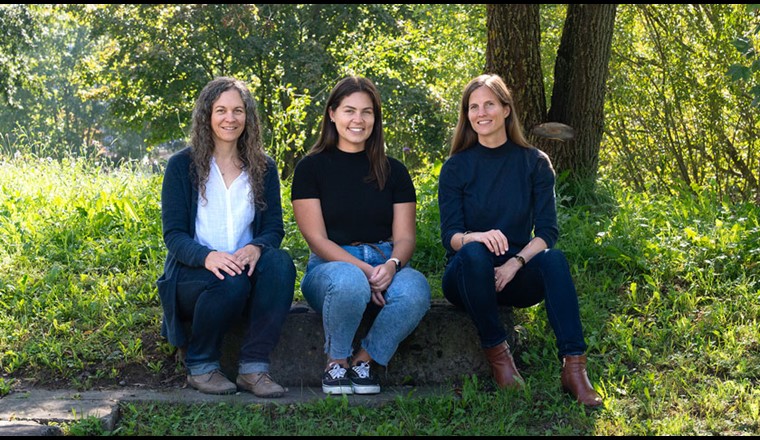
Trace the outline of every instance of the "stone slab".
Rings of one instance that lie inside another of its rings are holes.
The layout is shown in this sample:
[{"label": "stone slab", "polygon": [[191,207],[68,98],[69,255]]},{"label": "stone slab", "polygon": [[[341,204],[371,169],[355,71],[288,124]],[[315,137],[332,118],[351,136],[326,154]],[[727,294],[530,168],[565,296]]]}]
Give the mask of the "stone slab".
[{"label": "stone slab", "polygon": [[[432,301],[430,309],[413,333],[402,342],[388,366],[380,371],[381,385],[436,385],[447,384],[460,379],[464,375],[476,374],[490,376],[490,368],[480,346],[475,327],[465,312],[454,307],[444,300],[437,299]],[[285,386],[319,386],[326,359],[324,348],[324,333],[321,314],[316,313],[304,303],[295,303],[284,325],[281,338],[271,357],[271,371],[275,380]],[[239,352],[244,330],[242,324],[238,322],[224,340],[221,363],[223,371],[231,378],[236,377]],[[510,346],[515,347],[514,316],[511,308],[500,308],[501,319],[507,329]],[[371,316],[365,316],[354,343],[355,348],[366,333],[371,321]]]},{"label": "stone slab", "polygon": [[189,387],[155,390],[143,388],[128,388],[86,391],[32,389],[13,392],[0,398],[0,436],[43,436],[62,435],[62,431],[54,423],[70,423],[90,417],[99,418],[105,430],[111,431],[117,426],[120,414],[120,405],[135,402],[178,404],[210,404],[219,403],[247,405],[253,404],[268,405],[287,405],[312,402],[327,399],[346,399],[348,405],[358,405],[366,407],[380,406],[386,403],[394,401],[399,397],[412,398],[421,398],[451,394],[454,390],[444,387],[421,387],[389,386],[383,388],[379,395],[360,395],[338,396],[326,395],[321,391],[321,387],[289,387],[284,396],[273,399],[260,398],[246,392],[240,392],[228,395],[210,395],[201,393]]}]

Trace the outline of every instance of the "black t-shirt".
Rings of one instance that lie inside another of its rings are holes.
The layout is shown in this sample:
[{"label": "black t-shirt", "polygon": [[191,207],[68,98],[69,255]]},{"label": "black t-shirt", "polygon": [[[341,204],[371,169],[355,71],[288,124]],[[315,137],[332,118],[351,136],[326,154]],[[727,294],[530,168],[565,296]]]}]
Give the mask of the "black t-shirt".
[{"label": "black t-shirt", "polygon": [[416,202],[416,192],[411,178],[406,167],[398,160],[388,157],[390,165],[390,174],[384,189],[380,192],[376,182],[366,182],[370,171],[369,160],[365,152],[350,153],[335,149],[308,156],[299,161],[294,171],[291,189],[291,200],[319,198],[328,238],[339,245],[347,245],[356,242],[373,243],[389,239],[392,234],[393,204],[398,203]]}]

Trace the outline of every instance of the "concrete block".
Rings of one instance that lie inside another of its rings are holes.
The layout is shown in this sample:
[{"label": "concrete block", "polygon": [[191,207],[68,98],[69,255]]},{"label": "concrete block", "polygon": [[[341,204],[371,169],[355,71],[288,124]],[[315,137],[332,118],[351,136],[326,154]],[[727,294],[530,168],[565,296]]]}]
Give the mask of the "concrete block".
[{"label": "concrete block", "polygon": [[[413,333],[402,342],[388,366],[379,372],[382,385],[437,385],[459,380],[465,375],[490,376],[490,369],[479,343],[475,327],[465,312],[454,307],[445,300],[438,299],[432,301],[430,309]],[[326,359],[324,348],[324,334],[321,314],[316,313],[304,303],[295,303],[284,325],[280,341],[271,357],[271,372],[274,379],[283,386],[320,386]],[[238,355],[243,335],[242,322],[235,324],[225,339],[222,350],[221,368],[233,381],[237,374]],[[515,338],[513,312],[511,308],[505,307],[500,309],[501,319],[508,331],[510,346],[515,347]],[[368,314],[364,318],[354,342],[355,348],[366,333],[373,317]]]}]

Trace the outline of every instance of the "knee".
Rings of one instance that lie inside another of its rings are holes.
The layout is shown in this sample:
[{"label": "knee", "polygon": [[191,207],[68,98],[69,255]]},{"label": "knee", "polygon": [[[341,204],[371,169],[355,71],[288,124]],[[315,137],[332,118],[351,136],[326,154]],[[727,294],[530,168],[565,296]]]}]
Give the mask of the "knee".
[{"label": "knee", "polygon": [[417,310],[424,313],[429,309],[431,298],[431,290],[430,285],[426,277],[419,271],[412,269],[405,269],[397,275],[398,280],[395,279],[390,288],[402,293],[400,296],[410,310]]},{"label": "knee", "polygon": [[541,253],[541,258],[536,259],[538,264],[543,268],[551,272],[559,270],[565,271],[569,271],[569,265],[565,254],[562,250],[551,248],[553,249],[548,249]]},{"label": "knee", "polygon": [[490,264],[492,259],[490,252],[484,244],[479,242],[472,242],[464,245],[456,255],[461,258],[464,264]]},{"label": "knee", "polygon": [[352,264],[344,262],[335,262],[331,272],[331,289],[334,294],[342,294],[355,295],[357,292],[366,290],[369,295],[369,283],[363,271],[356,266]]},{"label": "knee", "polygon": [[455,256],[446,268],[446,272],[456,277],[456,279],[462,279],[479,280],[493,277],[493,256],[483,243],[476,242],[465,244]]},{"label": "knee", "polygon": [[305,295],[314,296],[314,295],[324,297],[329,296],[334,299],[344,300],[355,300],[359,302],[365,303],[369,301],[370,291],[369,282],[361,269],[351,263],[335,261],[321,264],[308,272],[301,285]]},{"label": "knee", "polygon": [[221,284],[223,295],[231,298],[240,299],[246,299],[250,293],[252,287],[250,281],[245,272],[241,273],[242,274],[232,276],[226,275],[224,280],[221,280]]},{"label": "knee", "polygon": [[415,298],[424,303],[429,304],[431,297],[431,288],[429,283],[426,277],[420,272],[415,270],[409,278],[409,290],[414,293]]},{"label": "knee", "polygon": [[281,249],[269,249],[263,253],[257,265],[257,267],[263,272],[270,274],[275,273],[279,273],[286,277],[290,277],[295,279],[296,271],[292,257],[285,251]]}]

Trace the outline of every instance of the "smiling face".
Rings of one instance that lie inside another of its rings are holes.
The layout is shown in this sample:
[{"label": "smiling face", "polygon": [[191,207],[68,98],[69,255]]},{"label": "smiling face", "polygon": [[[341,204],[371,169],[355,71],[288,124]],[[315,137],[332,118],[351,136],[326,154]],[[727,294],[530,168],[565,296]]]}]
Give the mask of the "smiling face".
[{"label": "smiling face", "polygon": [[375,120],[374,110],[372,100],[367,92],[355,92],[345,97],[335,110],[330,109],[329,114],[331,119],[335,124],[338,135],[338,148],[343,151],[352,152],[364,151],[366,140],[371,136]]},{"label": "smiling face", "polygon": [[238,91],[233,88],[222,93],[212,106],[211,119],[211,126],[215,145],[226,144],[230,146],[234,146],[245,128],[246,116],[245,105]]},{"label": "smiling face", "polygon": [[510,115],[510,107],[502,104],[495,93],[491,91],[488,87],[482,86],[473,91],[469,97],[468,110],[468,118],[473,130],[477,133],[479,142],[483,145],[489,147],[496,147],[505,143],[507,139],[507,135],[505,127],[505,119]]}]

